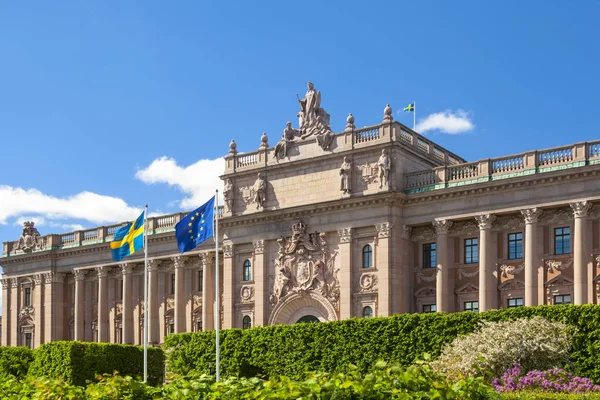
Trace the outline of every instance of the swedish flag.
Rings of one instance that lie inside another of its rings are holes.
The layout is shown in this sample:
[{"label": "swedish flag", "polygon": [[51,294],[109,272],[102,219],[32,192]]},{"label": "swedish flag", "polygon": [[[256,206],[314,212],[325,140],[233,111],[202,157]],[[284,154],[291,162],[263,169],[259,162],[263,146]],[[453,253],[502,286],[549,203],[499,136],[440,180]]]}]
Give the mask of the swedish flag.
[{"label": "swedish flag", "polygon": [[114,262],[115,261],[121,261],[123,258],[131,255],[137,251],[144,248],[145,212],[141,212],[143,213],[134,221],[118,229],[113,236],[113,241],[110,242],[110,246]]},{"label": "swedish flag", "polygon": [[414,103],[412,104],[410,104],[403,108],[405,109],[402,109],[406,112],[409,112],[414,111],[415,108]]},{"label": "swedish flag", "polygon": [[213,229],[214,207],[215,195],[209,201],[187,215],[179,222],[175,226],[178,247],[181,253],[192,250],[199,244],[214,236],[213,235]]}]

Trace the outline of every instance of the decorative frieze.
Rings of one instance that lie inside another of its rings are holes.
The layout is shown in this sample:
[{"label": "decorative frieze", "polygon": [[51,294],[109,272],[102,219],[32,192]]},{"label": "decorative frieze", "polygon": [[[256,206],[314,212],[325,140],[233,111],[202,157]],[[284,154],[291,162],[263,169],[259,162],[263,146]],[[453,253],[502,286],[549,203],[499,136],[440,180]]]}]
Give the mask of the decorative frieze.
[{"label": "decorative frieze", "polygon": [[498,216],[495,220],[493,224],[493,229],[503,231],[517,231],[521,230],[524,226],[524,221],[522,217],[518,215],[505,215],[501,216]]},{"label": "decorative frieze", "polygon": [[570,224],[573,220],[573,215],[571,209],[563,208],[559,208],[561,209],[545,210],[539,221],[544,224],[549,225],[565,225]]},{"label": "decorative frieze", "polygon": [[477,268],[473,271],[469,272],[462,268],[458,268],[457,271],[457,279],[460,280],[472,278],[478,275],[479,273],[479,268]]},{"label": "decorative frieze", "polygon": [[416,242],[428,242],[435,241],[436,237],[435,231],[431,227],[427,226],[416,227],[412,228],[412,234],[411,239]]},{"label": "decorative frieze", "polygon": [[41,284],[43,280],[43,275],[41,274],[37,274],[33,275],[33,281],[36,286]]},{"label": "decorative frieze", "polygon": [[388,222],[382,222],[384,223],[376,224],[375,226],[378,233],[378,237],[381,238],[386,238],[390,236],[391,231],[391,227],[392,225]]},{"label": "decorative frieze", "polygon": [[436,281],[437,274],[435,273],[429,276],[428,276],[423,273],[417,273],[416,276],[416,280],[417,284],[419,284],[423,282],[432,282]]},{"label": "decorative frieze", "polygon": [[496,216],[492,214],[481,214],[483,215],[479,215],[475,216],[478,226],[480,230],[487,230],[492,228],[492,225],[496,218]]},{"label": "decorative frieze", "polygon": [[581,201],[579,202],[573,202],[569,203],[570,206],[573,211],[574,217],[577,218],[583,218],[587,217],[592,207],[592,203],[591,203],[587,201]]},{"label": "decorative frieze", "polygon": [[473,221],[462,221],[454,223],[452,228],[450,231],[451,235],[461,237],[470,236],[474,236],[478,234],[478,228],[477,224]]},{"label": "decorative frieze", "polygon": [[453,225],[453,221],[447,220],[434,220],[432,223],[434,228],[437,235],[447,235],[452,227]]},{"label": "decorative frieze", "polygon": [[526,224],[533,224],[537,223],[541,216],[542,216],[543,212],[542,210],[535,207],[534,208],[524,209],[520,210]]}]

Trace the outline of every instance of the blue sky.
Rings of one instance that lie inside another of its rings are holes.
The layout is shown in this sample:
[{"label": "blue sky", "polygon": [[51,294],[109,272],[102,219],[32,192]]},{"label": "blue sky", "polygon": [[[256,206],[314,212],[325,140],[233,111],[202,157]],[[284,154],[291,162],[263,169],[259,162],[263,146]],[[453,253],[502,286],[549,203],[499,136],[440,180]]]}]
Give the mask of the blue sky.
[{"label": "blue sky", "polygon": [[342,131],[349,111],[355,115],[357,127],[379,123],[386,102],[393,106],[395,119],[412,126],[412,114],[397,112],[410,101],[417,100],[417,118],[426,136],[471,161],[598,138],[598,105],[600,57],[598,50],[600,3],[596,1],[561,2],[555,1],[367,2],[363,1],[243,2],[158,1],[6,2],[0,2],[0,241],[17,240],[22,220],[34,218],[42,235],[134,219],[147,202],[154,213],[169,213],[198,206],[213,194],[230,139],[235,138],[240,152],[258,149],[262,132],[267,132],[273,146],[288,120],[297,124],[296,92],[302,96],[310,79],[322,93],[322,105],[331,115],[332,129]]}]

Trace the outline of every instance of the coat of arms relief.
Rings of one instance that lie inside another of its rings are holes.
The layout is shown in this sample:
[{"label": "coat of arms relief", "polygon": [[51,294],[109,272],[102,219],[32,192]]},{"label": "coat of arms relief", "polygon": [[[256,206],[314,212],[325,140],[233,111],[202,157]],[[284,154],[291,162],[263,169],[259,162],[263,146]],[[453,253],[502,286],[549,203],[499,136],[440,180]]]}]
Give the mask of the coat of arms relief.
[{"label": "coat of arms relief", "polygon": [[293,225],[291,238],[278,238],[278,258],[274,261],[275,269],[275,278],[272,293],[270,297],[270,303],[274,306],[278,304],[280,300],[289,294],[296,294],[303,295],[310,291],[314,291],[325,297],[337,310],[339,297],[339,282],[334,264],[334,260],[337,253],[329,253],[325,233],[306,234],[306,225],[300,221]]},{"label": "coat of arms relief", "polygon": [[21,250],[25,252],[30,252],[36,250],[40,250],[42,247],[42,239],[40,236],[39,232],[35,226],[34,222],[26,221],[23,225],[23,229],[22,234],[18,241],[15,244],[13,248],[15,250]]}]

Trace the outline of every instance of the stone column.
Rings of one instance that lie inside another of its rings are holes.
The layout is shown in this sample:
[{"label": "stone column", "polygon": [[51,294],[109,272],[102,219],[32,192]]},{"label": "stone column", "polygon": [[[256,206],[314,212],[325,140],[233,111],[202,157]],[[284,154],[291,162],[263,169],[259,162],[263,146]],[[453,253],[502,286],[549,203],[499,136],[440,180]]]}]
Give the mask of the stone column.
[{"label": "stone column", "polygon": [[175,272],[175,283],[174,306],[174,315],[175,333],[180,333],[185,332],[185,299],[184,286],[185,278],[184,280],[186,258],[181,256],[172,258]]},{"label": "stone column", "polygon": [[108,277],[109,267],[97,267],[96,269],[98,277],[98,322],[98,342],[109,342],[108,325]]},{"label": "stone column", "polygon": [[74,270],[75,284],[75,297],[74,312],[75,316],[74,327],[74,335],[76,341],[84,341],[85,339],[84,325],[85,311],[85,278],[88,271],[82,270]]},{"label": "stone column", "polygon": [[1,330],[1,340],[0,345],[5,346],[10,345],[10,336],[11,332],[10,327],[11,326],[10,321],[10,296],[11,292],[10,283],[9,277],[1,279],[2,285],[2,316],[3,318]]},{"label": "stone column", "polygon": [[107,299],[109,310],[109,319],[108,323],[109,341],[111,343],[116,343],[116,328],[115,323],[116,311],[116,299],[115,288],[118,281],[114,276],[115,272],[114,270],[109,271],[108,284],[108,301]]},{"label": "stone column", "polygon": [[10,340],[10,346],[16,346],[19,344],[18,319],[20,301],[19,300],[19,278],[11,278],[10,305],[10,327],[11,331]]},{"label": "stone column", "polygon": [[492,224],[496,217],[490,214],[474,216],[480,229],[479,242],[479,311],[483,312],[493,308],[493,297],[497,291],[496,286],[493,281],[494,275],[493,276],[494,269],[492,265],[492,259],[491,232]]},{"label": "stone column", "polygon": [[198,263],[197,261],[194,265],[194,267],[190,266],[184,270],[186,278],[185,279],[184,289],[185,317],[184,331],[189,332],[194,332],[193,321],[192,317],[194,310],[194,304],[193,285],[197,277],[197,270],[195,267]]},{"label": "stone column", "polygon": [[391,225],[388,221],[383,223],[376,224],[377,235],[376,254],[376,265],[378,272],[378,305],[377,316],[388,316],[392,315],[392,298],[391,294],[392,276],[391,277],[392,272],[390,260],[390,254],[391,248],[390,243],[391,237]]},{"label": "stone column", "polygon": [[203,272],[202,293],[202,327],[204,331],[214,329],[214,289],[215,285],[214,278],[214,268],[215,258],[213,254],[209,253],[201,253],[200,256]]},{"label": "stone column", "polygon": [[69,338],[68,327],[66,333],[65,330],[64,318],[65,312],[64,289],[64,283],[66,274],[62,273],[50,272],[44,275],[44,343],[49,343],[58,340],[66,340]]},{"label": "stone column", "polygon": [[[223,241],[223,274],[222,278],[223,284],[223,289],[222,293],[223,303],[221,306],[224,311],[223,316],[223,324],[222,328],[225,329],[233,328],[235,319],[234,310],[234,288],[235,282],[234,278],[233,251],[233,244],[229,241]],[[220,321],[220,310],[216,310],[217,314],[216,321]],[[219,268],[218,264],[215,268]]]},{"label": "stone column", "polygon": [[437,271],[436,278],[436,310],[439,312],[451,312],[453,307],[452,306],[451,295],[449,285],[449,266],[450,268],[448,252],[448,233],[454,222],[447,220],[437,220],[432,223],[437,234],[436,243]]},{"label": "stone column", "polygon": [[537,306],[538,302],[537,265],[538,261],[537,256],[538,252],[538,239],[537,234],[539,217],[541,216],[542,211],[536,208],[520,210],[525,222],[525,245],[524,264],[525,270],[524,275],[525,281],[524,302],[525,306]]},{"label": "stone column", "polygon": [[252,322],[252,326],[262,326],[268,324],[268,308],[267,310],[269,288],[268,287],[268,273],[265,260],[265,243],[263,240],[253,241],[254,252],[252,268],[255,285],[254,304],[255,310],[254,315],[254,319]]},{"label": "stone column", "polygon": [[133,265],[131,264],[125,263],[120,265],[122,274],[123,295],[122,302],[122,328],[123,344],[133,344],[133,324],[132,289],[133,291],[132,282],[132,277]]},{"label": "stone column", "polygon": [[339,238],[339,244],[340,266],[339,270],[340,298],[340,319],[348,319],[353,317],[352,311],[353,293],[352,281],[353,273],[353,264],[352,233],[352,228],[344,228],[338,230]]},{"label": "stone column", "polygon": [[148,305],[145,310],[144,318],[148,318],[148,342],[152,344],[159,344],[158,306],[158,269],[161,263],[161,260],[152,259],[154,260],[148,260]]},{"label": "stone column", "polygon": [[586,247],[586,233],[587,217],[592,205],[587,201],[575,202],[570,203],[574,216],[574,242],[573,246],[574,290],[574,304],[579,305],[587,303],[588,299],[587,292]]},{"label": "stone column", "polygon": [[412,227],[404,225],[401,232],[400,243],[399,268],[394,280],[397,290],[392,291],[392,297],[397,297],[397,305],[393,311],[396,313],[408,313],[412,311],[413,288],[412,285],[412,266],[410,260],[410,248],[412,245],[411,237]]},{"label": "stone column", "polygon": [[44,279],[42,274],[37,274],[33,276],[34,286],[32,292],[32,303],[34,311],[34,321],[35,331],[33,337],[33,348],[38,348],[44,341],[44,328],[43,319],[44,315],[43,308],[43,285]]},{"label": "stone column", "polygon": [[88,342],[93,342],[92,324],[93,294],[93,287],[95,283],[95,280],[93,280],[92,271],[90,271],[87,276],[88,278],[85,282],[85,295],[84,328],[84,340]]}]

